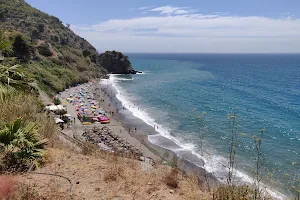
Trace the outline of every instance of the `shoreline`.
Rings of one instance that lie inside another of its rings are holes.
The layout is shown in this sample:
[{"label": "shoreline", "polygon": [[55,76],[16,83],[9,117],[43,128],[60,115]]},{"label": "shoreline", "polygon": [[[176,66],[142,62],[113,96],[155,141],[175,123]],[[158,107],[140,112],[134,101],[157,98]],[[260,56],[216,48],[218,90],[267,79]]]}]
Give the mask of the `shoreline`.
[{"label": "shoreline", "polygon": [[[171,163],[174,157],[176,157],[178,167],[186,173],[195,175],[196,173],[200,181],[205,182],[209,179],[209,183],[212,187],[221,185],[226,184],[226,175],[221,177],[215,175],[211,173],[201,166],[204,166],[204,161],[189,151],[180,151],[181,155],[173,151],[166,148],[153,143],[149,141],[148,136],[157,136],[171,141],[166,146],[170,145],[175,147],[178,145],[170,139],[166,138],[162,136],[155,130],[145,121],[134,115],[130,108],[125,108],[126,113],[121,113],[121,119],[117,119],[126,127],[133,121],[142,121],[143,124],[150,127],[150,131],[145,135],[141,136],[137,134],[133,134],[133,136],[143,143],[147,148],[162,159],[167,161],[167,162]],[[105,84],[111,95],[112,96],[106,100],[113,102],[123,102],[115,95],[122,94],[118,90],[116,86],[109,81]],[[267,193],[274,199],[285,199],[289,197],[285,194],[278,191],[278,190],[264,184],[262,184]],[[246,184],[248,185],[252,183],[250,182],[240,180],[238,184]],[[159,140],[162,146],[165,146],[164,143]],[[202,163],[198,163],[200,159]],[[101,87],[103,87],[100,83]],[[240,171],[237,172],[240,173]]]},{"label": "shoreline", "polygon": [[[127,141],[127,142],[136,147],[142,152],[144,157],[151,157],[155,161],[161,163],[164,161],[170,163],[174,162],[174,157],[178,168],[187,174],[193,175],[197,175],[200,183],[209,185],[210,188],[214,188],[223,184],[216,176],[200,167],[205,162],[200,163],[200,166],[194,163],[195,160],[190,161],[185,158],[181,158],[173,151],[154,144],[149,141],[148,136],[160,135],[159,133],[146,123],[137,117],[130,117],[128,114],[132,112],[126,108],[121,109],[123,107],[120,101],[116,95],[117,93],[116,88],[110,83],[103,84],[102,79],[95,80],[90,89],[89,93],[94,93],[95,99],[106,113],[106,114],[111,120],[110,124],[100,124],[96,123],[91,125],[82,125],[80,121],[76,119],[76,123],[75,127],[83,132],[83,128],[91,128],[95,126],[102,127],[107,126],[115,133]],[[140,130],[135,131],[134,127],[136,127],[134,122],[139,120],[146,125],[150,127],[145,131],[138,128]],[[73,112],[72,116],[76,116],[75,106],[68,102],[67,103],[68,110]],[[77,87],[73,87],[67,91],[71,91]],[[66,92],[65,90],[62,94]],[[165,137],[159,136],[163,138]]]},{"label": "shoreline", "polygon": [[[95,94],[96,99],[107,113],[113,111],[115,115],[108,115],[113,119],[117,121],[127,130],[129,135],[134,138],[138,140],[142,145],[155,155],[155,157],[162,161],[167,161],[168,163],[172,163],[176,160],[178,168],[187,174],[197,174],[200,181],[205,182],[209,182],[210,187],[214,187],[220,185],[221,183],[215,176],[199,166],[195,164],[191,161],[181,158],[173,151],[154,144],[149,141],[148,136],[152,136],[160,134],[152,127],[148,126],[150,127],[145,131],[137,130],[135,133],[134,129],[135,127],[128,118],[126,120],[126,112],[131,112],[124,108],[124,112],[120,106],[120,101],[117,99],[116,94],[112,85],[101,84],[101,80],[96,80],[93,86],[93,91]],[[129,134],[129,128],[133,131]],[[105,90],[106,94],[101,89],[101,88]],[[132,119],[136,121],[141,119]],[[104,98],[104,102],[100,101]],[[201,164],[203,167],[203,160]],[[121,111],[116,111],[121,109]]]}]

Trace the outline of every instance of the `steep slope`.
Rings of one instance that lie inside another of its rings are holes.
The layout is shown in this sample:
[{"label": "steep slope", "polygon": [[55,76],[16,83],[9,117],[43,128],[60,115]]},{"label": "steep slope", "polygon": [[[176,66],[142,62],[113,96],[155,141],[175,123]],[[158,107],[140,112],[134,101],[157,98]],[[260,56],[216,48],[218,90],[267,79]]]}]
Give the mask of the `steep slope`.
[{"label": "steep slope", "polygon": [[[57,92],[62,90],[69,86],[89,80],[89,79],[99,77],[104,74],[114,72],[115,69],[120,73],[128,73],[128,69],[132,68],[126,56],[125,62],[116,62],[113,68],[105,62],[101,62],[104,54],[99,56],[96,49],[88,42],[74,33],[71,29],[69,25],[64,25],[57,17],[51,16],[32,7],[23,0],[0,0],[0,30],[4,31],[6,37],[13,41],[12,48],[1,53],[7,57],[17,57],[17,60],[25,63],[23,67],[33,75],[45,90]],[[19,45],[23,45],[21,49]]]}]

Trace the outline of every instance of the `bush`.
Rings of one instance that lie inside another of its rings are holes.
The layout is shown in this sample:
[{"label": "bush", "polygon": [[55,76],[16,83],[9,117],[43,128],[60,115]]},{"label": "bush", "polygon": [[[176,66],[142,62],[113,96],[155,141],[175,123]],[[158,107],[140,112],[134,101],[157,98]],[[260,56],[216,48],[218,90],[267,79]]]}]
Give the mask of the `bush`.
[{"label": "bush", "polygon": [[60,105],[61,103],[60,99],[58,98],[54,98],[53,101],[55,105]]},{"label": "bush", "polygon": [[173,168],[169,174],[165,177],[165,181],[166,185],[172,188],[178,188],[178,169]]},{"label": "bush", "polygon": [[43,24],[38,24],[38,29],[40,33],[44,32],[44,29],[45,25]]},{"label": "bush", "polygon": [[40,54],[44,56],[49,57],[53,55],[52,50],[51,52],[49,45],[47,43],[43,43],[41,44],[40,44],[37,48],[39,52],[39,54]]},{"label": "bush", "polygon": [[35,28],[33,28],[31,34],[32,39],[38,39],[39,37],[39,33],[37,29]]},{"label": "bush", "polygon": [[91,55],[91,51],[87,50],[83,50],[82,54],[83,54],[84,57],[87,57]]},{"label": "bush", "polygon": [[13,50],[16,55],[19,59],[28,60],[29,60],[31,55],[32,49],[28,41],[25,37],[20,34],[16,36],[12,45],[13,46]]},{"label": "bush", "polygon": [[33,166],[37,167],[43,158],[44,153],[43,149],[48,140],[42,138],[38,133],[38,129],[37,123],[31,122],[25,125],[21,119],[17,119],[7,124],[0,130],[0,142],[2,145],[0,149],[4,153],[2,169],[0,170],[9,171],[24,171]]},{"label": "bush", "polygon": [[[251,200],[253,196],[254,193],[252,189],[248,186],[220,186],[213,194],[213,200],[227,199],[231,199],[233,200],[238,199]],[[268,199],[267,197],[263,199]]]}]

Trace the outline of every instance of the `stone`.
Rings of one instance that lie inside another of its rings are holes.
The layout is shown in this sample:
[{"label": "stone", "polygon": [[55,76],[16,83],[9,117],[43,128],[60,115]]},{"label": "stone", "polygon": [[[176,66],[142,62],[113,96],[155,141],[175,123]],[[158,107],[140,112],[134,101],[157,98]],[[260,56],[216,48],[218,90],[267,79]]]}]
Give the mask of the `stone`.
[{"label": "stone", "polygon": [[175,192],[175,191],[171,189],[169,192],[172,194],[176,193]]}]

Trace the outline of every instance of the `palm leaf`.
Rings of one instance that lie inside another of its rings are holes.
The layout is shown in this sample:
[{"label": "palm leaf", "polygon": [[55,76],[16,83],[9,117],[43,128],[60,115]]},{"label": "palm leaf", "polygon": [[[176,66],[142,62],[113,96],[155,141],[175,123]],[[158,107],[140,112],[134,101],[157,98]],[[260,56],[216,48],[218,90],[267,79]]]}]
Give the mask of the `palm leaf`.
[{"label": "palm leaf", "polygon": [[1,84],[0,85],[0,101],[4,101],[13,99],[14,98],[20,94],[16,91],[16,89],[14,88],[9,86],[5,86]]},{"label": "palm leaf", "polygon": [[41,140],[40,140],[34,144],[35,147],[39,147],[44,145],[50,141],[47,139],[43,139]]},{"label": "palm leaf", "polygon": [[25,138],[34,143],[38,141],[38,127],[36,123],[30,122],[24,129],[23,127],[23,131]]}]

